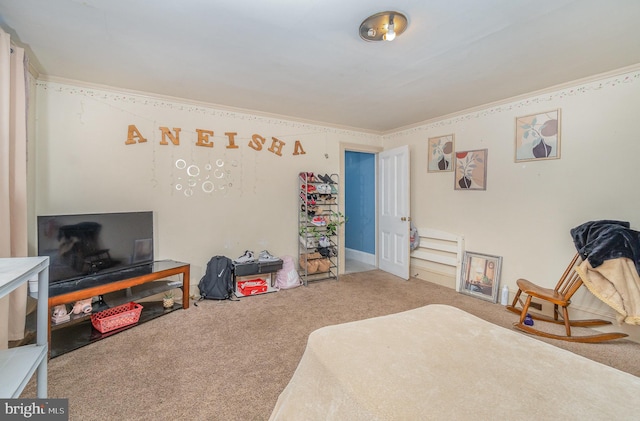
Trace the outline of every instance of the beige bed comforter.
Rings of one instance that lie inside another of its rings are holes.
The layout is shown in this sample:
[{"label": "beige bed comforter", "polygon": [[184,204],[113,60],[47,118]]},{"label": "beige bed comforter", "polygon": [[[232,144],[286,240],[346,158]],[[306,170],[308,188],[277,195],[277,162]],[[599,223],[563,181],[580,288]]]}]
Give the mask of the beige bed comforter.
[{"label": "beige bed comforter", "polygon": [[640,278],[633,261],[626,258],[618,258],[605,261],[596,268],[592,267],[587,259],[575,268],[589,291],[616,311],[618,321],[636,325],[640,324]]},{"label": "beige bed comforter", "polygon": [[625,373],[516,332],[492,324],[456,308],[443,305],[430,305],[402,313],[322,328],[311,334],[304,354],[290,382],[281,394],[271,415],[270,420],[460,420],[525,419],[626,420],[637,419],[640,408],[640,378]]}]

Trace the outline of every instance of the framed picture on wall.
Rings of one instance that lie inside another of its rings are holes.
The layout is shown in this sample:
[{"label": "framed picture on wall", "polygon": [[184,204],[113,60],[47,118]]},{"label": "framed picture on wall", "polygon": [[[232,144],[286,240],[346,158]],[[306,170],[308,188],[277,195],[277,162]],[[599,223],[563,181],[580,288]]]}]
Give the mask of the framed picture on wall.
[{"label": "framed picture on wall", "polygon": [[516,118],[515,149],[515,162],[556,159],[560,159],[560,143],[561,109],[554,110],[525,116]]},{"label": "framed picture on wall", "polygon": [[459,290],[463,293],[479,298],[496,303],[498,295],[502,257],[465,251],[463,257],[463,263],[459,285]]},{"label": "framed picture on wall", "polygon": [[488,149],[482,149],[480,150],[460,151],[455,153],[455,165],[454,190],[486,190],[487,164]]},{"label": "framed picture on wall", "polygon": [[455,150],[455,145],[454,134],[445,135],[443,136],[428,138],[428,164],[427,168],[428,172],[448,172],[453,171],[453,153]]}]

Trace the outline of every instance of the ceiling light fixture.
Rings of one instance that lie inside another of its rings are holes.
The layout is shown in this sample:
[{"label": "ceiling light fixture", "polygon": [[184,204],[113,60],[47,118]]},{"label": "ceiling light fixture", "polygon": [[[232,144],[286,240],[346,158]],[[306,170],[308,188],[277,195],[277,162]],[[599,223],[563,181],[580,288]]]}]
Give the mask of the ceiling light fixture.
[{"label": "ceiling light fixture", "polygon": [[394,11],[387,11],[375,14],[365,19],[361,24],[359,30],[360,37],[367,41],[391,41],[406,30],[408,23],[406,16],[401,13]]}]

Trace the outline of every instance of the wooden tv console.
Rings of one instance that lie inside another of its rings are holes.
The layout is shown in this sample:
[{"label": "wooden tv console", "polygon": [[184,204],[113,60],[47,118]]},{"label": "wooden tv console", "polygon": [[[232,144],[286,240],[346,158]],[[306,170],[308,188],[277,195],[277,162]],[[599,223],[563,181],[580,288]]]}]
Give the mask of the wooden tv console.
[{"label": "wooden tv console", "polygon": [[[187,309],[189,305],[190,264],[171,260],[161,260],[138,267],[126,269],[113,273],[98,275],[90,275],[79,280],[59,284],[49,285],[48,312],[50,318],[52,312],[52,308],[61,304],[72,304],[76,301],[125,290],[130,291],[134,288],[175,275],[182,275],[182,308]],[[90,315],[86,315],[73,321],[56,325],[49,323],[48,335],[51,358],[131,327],[127,326],[116,331],[101,334],[91,327]],[[58,353],[52,343],[52,328],[56,330],[69,329],[76,329],[81,337],[77,339],[76,343]],[[152,309],[150,305],[148,310],[143,302],[143,309],[140,319],[139,324],[172,311],[181,307],[177,305],[170,309]],[[144,292],[140,297],[156,294],[163,291],[150,289]],[[168,283],[164,286],[159,288],[165,291],[174,288],[173,283]]]}]

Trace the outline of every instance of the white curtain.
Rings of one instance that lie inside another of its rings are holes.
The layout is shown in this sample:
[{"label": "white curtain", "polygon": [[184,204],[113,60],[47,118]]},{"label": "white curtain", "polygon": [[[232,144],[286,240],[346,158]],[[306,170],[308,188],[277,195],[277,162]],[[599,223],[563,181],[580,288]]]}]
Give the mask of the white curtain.
[{"label": "white curtain", "polygon": [[[24,49],[11,44],[10,36],[0,29],[0,257],[27,257],[27,188],[26,101],[25,58]],[[0,300],[0,349],[8,348],[8,342],[23,339],[25,332],[25,324],[27,297],[27,284]]]}]

